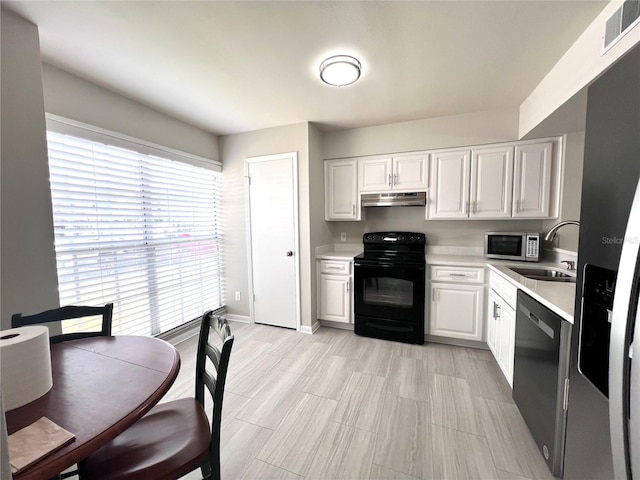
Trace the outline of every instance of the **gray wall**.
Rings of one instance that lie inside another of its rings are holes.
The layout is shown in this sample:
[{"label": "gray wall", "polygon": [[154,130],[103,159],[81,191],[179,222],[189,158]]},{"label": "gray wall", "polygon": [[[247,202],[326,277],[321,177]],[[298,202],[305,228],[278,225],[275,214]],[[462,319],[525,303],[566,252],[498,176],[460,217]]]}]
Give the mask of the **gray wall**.
[{"label": "gray wall", "polygon": [[1,303],[0,312],[2,329],[10,328],[10,315],[18,312],[29,314],[59,306],[47,154],[41,68],[38,31],[35,26],[12,14],[3,10],[1,16],[1,96],[2,100],[1,119],[1,195]]},{"label": "gray wall", "polygon": [[340,158],[365,155],[452,147],[514,140],[518,139],[518,109],[512,109],[470,113],[444,117],[331,132],[325,133],[324,148],[325,158]]},{"label": "gray wall", "polygon": [[218,138],[213,134],[182,122],[64,71],[45,63],[43,67],[43,79],[45,106],[47,112],[95,126],[121,133],[133,137],[210,159],[219,160]]},{"label": "gray wall", "polygon": [[[317,190],[315,186],[311,186],[309,180],[311,172],[316,173],[318,160],[311,168],[309,143],[310,128],[307,122],[292,125],[272,128],[220,137],[221,155],[223,159],[223,186],[225,234],[224,250],[225,254],[225,275],[227,292],[241,291],[241,301],[235,301],[230,293],[227,300],[228,312],[235,315],[250,316],[250,309],[248,299],[249,288],[247,254],[249,248],[247,234],[248,230],[246,197],[244,173],[245,158],[294,151],[298,153],[300,245],[300,254],[301,320],[303,325],[310,326],[315,318],[315,312],[312,308],[312,276],[313,254],[311,250],[311,224],[315,225],[316,219],[311,219],[310,214],[311,209],[317,210]],[[313,154],[317,158],[317,132],[314,131]]]},{"label": "gray wall", "polygon": [[[584,143],[585,137],[584,132],[569,133],[565,137],[564,171],[562,189],[562,199],[559,218],[545,221],[543,225],[544,231],[548,231],[555,224],[564,220],[580,220],[580,215],[584,150]],[[553,246],[562,249],[577,252],[578,248],[579,228],[571,225],[559,229]]]},{"label": "gray wall", "polygon": [[314,125],[309,123],[309,170],[310,242],[309,246],[311,259],[310,272],[310,281],[311,287],[309,293],[311,297],[310,303],[312,320],[317,319],[317,279],[315,257],[315,247],[333,243],[333,234],[330,226],[331,222],[325,222],[324,217],[324,169],[323,146],[324,134]]}]

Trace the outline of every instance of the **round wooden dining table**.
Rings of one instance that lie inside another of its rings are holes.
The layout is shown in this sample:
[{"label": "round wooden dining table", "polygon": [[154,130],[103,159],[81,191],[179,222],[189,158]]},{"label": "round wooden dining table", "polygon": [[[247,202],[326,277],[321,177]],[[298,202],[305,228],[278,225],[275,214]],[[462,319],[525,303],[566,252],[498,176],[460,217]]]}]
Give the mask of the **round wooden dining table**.
[{"label": "round wooden dining table", "polygon": [[43,458],[36,463],[14,476],[14,480],[50,479],[86,457],[127,429],[158,403],[174,382],[180,367],[180,358],[176,349],[167,342],[152,337],[132,336],[115,336],[111,337],[98,337],[69,341],[51,345],[53,387],[47,394],[32,402],[6,413],[8,435],[31,424],[44,416],[75,435],[75,441]]}]

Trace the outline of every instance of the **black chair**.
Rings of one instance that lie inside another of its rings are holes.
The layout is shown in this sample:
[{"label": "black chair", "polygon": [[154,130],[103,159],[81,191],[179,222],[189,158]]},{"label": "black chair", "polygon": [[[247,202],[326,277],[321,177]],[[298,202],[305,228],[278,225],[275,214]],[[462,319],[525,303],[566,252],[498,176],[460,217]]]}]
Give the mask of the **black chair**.
[{"label": "black chair", "polygon": [[93,316],[102,316],[102,326],[100,331],[71,333],[58,335],[50,337],[50,343],[54,344],[65,341],[98,336],[111,336],[112,323],[113,303],[109,303],[102,307],[80,306],[67,306],[28,316],[24,316],[20,313],[12,315],[11,324],[12,328],[38,324],[43,324]]},{"label": "black chair", "polygon": [[[80,468],[80,478],[84,480],[131,480],[136,479],[173,480],[200,467],[204,479],[220,480],[220,433],[223,397],[229,359],[234,339],[226,320],[208,311],[202,317],[196,360],[196,379],[195,398],[185,398],[157,405],[135,424],[109,443],[85,459]],[[205,386],[213,400],[211,427],[205,411]],[[209,334],[213,328],[222,340],[220,349],[209,340]]]},{"label": "black chair", "polygon": [[[82,306],[67,306],[55,309],[48,310],[34,315],[24,316],[21,313],[13,314],[11,320],[11,327],[16,328],[24,326],[42,324],[95,316],[102,316],[102,323],[100,331],[80,332],[50,336],[50,343],[53,344],[76,339],[100,336],[111,336],[112,324],[113,303],[109,303],[102,307]],[[79,470],[71,470],[57,476],[56,479],[64,479],[76,476]]]}]

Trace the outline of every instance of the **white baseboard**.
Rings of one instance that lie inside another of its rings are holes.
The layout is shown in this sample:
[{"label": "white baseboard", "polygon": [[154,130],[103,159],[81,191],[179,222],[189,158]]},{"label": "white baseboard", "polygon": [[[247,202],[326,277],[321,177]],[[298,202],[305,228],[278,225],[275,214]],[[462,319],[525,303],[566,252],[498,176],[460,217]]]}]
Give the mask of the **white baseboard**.
[{"label": "white baseboard", "polygon": [[354,325],[352,324],[347,324],[343,323],[324,320],[320,320],[322,321],[319,321],[320,325],[332,328],[335,328],[345,330],[353,331],[354,329]]},{"label": "white baseboard", "polygon": [[314,322],[312,326],[302,325],[300,327],[299,331],[302,333],[308,334],[312,334],[316,332],[320,327],[320,323],[318,321]]},{"label": "white baseboard", "polygon": [[244,323],[251,323],[251,320],[249,316],[240,315],[234,314],[229,314],[227,313],[223,315],[229,320]]},{"label": "white baseboard", "polygon": [[474,348],[485,350],[488,350],[489,348],[485,342],[453,338],[449,337],[436,336],[436,335],[425,334],[425,342],[439,343],[449,345]]}]

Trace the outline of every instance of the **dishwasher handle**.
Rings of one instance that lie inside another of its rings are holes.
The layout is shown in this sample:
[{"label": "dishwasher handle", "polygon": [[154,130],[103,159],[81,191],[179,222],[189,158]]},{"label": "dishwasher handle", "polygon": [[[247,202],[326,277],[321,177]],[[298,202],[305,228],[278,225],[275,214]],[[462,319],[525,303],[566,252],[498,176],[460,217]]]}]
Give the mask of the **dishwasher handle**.
[{"label": "dishwasher handle", "polygon": [[555,332],[553,328],[548,325],[542,320],[537,317],[528,309],[524,305],[519,305],[519,308],[522,314],[523,314],[535,325],[544,333],[553,340],[555,336]]}]

